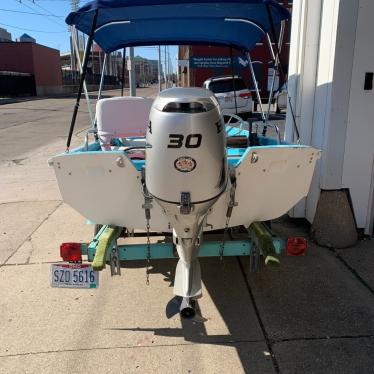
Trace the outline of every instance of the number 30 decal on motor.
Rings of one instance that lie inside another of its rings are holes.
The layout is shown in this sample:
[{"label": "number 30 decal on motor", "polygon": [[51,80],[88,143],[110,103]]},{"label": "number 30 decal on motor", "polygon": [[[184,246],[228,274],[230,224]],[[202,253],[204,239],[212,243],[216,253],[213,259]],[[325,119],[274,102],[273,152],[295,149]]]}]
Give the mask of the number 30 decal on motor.
[{"label": "number 30 decal on motor", "polygon": [[[200,134],[191,134],[186,137],[185,143],[185,147],[188,148],[196,148],[200,147],[202,139],[202,135]],[[180,134],[169,134],[169,143],[167,147],[168,148],[180,148],[183,146],[184,140],[184,135]]]}]

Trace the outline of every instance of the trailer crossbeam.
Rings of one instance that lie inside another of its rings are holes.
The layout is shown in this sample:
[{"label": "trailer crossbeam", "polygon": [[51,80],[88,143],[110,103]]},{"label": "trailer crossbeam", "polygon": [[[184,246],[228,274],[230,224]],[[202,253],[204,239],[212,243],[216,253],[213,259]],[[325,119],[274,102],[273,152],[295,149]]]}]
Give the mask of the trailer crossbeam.
[{"label": "trailer crossbeam", "polygon": [[[90,244],[81,244],[82,255],[87,255],[89,262],[99,263],[98,268],[103,268],[104,257],[109,262],[110,254],[110,247],[114,245],[114,241],[119,237],[120,229],[112,229],[109,239],[108,234],[107,226],[104,226]],[[147,260],[147,246],[145,242],[144,244],[118,244],[118,253],[120,261]],[[254,242],[249,237],[248,239],[234,240],[229,240],[225,242],[224,257],[241,256],[250,256],[253,250]],[[170,241],[151,243],[150,259],[172,259],[177,258],[174,244]],[[205,240],[201,243],[198,257],[220,257],[222,241]],[[272,240],[276,254],[278,255],[285,249],[285,241],[278,237],[273,237]],[[99,254],[96,252],[100,250]]]}]

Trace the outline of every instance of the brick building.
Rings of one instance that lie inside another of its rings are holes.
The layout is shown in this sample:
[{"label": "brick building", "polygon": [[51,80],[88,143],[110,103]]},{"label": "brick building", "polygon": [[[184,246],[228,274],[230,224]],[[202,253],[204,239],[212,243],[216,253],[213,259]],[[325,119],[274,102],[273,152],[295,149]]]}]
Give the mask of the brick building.
[{"label": "brick building", "polygon": [[62,84],[61,69],[59,51],[45,46],[30,42],[0,42],[0,72],[4,75],[6,71],[14,76],[18,73],[26,74],[32,77],[34,88],[33,92],[37,95],[41,95],[56,94],[62,92]]}]

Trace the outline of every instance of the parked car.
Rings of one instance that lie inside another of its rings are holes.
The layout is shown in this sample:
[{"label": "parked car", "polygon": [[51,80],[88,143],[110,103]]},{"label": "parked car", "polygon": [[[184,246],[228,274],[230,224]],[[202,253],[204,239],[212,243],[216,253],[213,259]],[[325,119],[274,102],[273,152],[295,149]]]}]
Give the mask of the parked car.
[{"label": "parked car", "polygon": [[[224,115],[237,114],[244,119],[248,118],[252,113],[252,108],[253,104],[251,91],[247,87],[243,78],[239,76],[223,76],[221,77],[213,77],[208,79],[203,83],[203,87],[213,92],[215,95],[220,105]],[[236,95],[236,106],[235,103],[235,93]],[[235,111],[237,106],[237,112]]]},{"label": "parked car", "polygon": [[276,113],[281,113],[282,110],[286,110],[287,108],[288,94],[285,83],[281,88],[275,95],[274,100],[275,98],[276,109]]}]

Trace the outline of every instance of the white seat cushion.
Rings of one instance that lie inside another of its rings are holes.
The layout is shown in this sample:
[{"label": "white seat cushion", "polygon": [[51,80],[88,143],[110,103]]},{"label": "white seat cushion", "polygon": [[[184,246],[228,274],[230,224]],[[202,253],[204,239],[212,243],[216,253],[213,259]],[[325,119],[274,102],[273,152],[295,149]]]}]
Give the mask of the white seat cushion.
[{"label": "white seat cushion", "polygon": [[114,138],[121,138],[141,136],[145,136],[148,123],[150,110],[153,102],[153,99],[139,97],[117,97],[115,98],[111,98],[99,100],[97,104],[97,128],[101,146],[103,150],[111,150],[111,140]]}]

